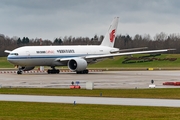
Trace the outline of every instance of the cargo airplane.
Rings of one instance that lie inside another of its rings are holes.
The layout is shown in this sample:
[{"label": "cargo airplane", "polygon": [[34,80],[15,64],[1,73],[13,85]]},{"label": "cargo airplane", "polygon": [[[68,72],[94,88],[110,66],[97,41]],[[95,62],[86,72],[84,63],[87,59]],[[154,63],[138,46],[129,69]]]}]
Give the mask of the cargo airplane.
[{"label": "cargo airplane", "polygon": [[[130,52],[127,50],[132,50],[134,49],[129,49],[119,50],[118,48],[114,48],[115,37],[117,32],[118,21],[119,17],[115,17],[110,25],[110,26],[105,36],[100,45],[84,45],[64,46],[28,46],[20,47],[12,51],[6,50],[4,51],[9,54],[7,60],[11,63],[18,66],[18,69],[17,74],[22,74],[22,71],[27,71],[31,70],[35,68],[35,66],[49,66],[53,69],[46,70],[48,74],[56,74],[60,72],[59,70],[54,67],[58,66],[65,66],[67,65],[70,70],[74,71],[78,74],[88,74],[87,65],[91,63],[94,63],[104,58],[111,58],[116,56],[129,55],[145,53],[150,53],[165,52],[171,50],[169,49],[156,50],[142,51],[138,51]],[[133,50],[144,49],[142,48],[136,48]]]}]

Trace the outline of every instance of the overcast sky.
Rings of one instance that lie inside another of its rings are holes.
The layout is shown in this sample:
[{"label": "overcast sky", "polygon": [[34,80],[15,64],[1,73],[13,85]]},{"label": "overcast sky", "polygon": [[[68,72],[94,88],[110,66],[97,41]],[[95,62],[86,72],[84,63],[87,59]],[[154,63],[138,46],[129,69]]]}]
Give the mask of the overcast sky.
[{"label": "overcast sky", "polygon": [[150,34],[153,38],[157,33],[164,32],[168,34],[176,33],[180,33],[180,0],[0,0],[0,33],[10,37],[16,36],[20,37],[39,38],[53,40],[58,37],[70,36],[75,37],[87,37],[92,38],[96,34],[99,36],[104,35],[109,27],[109,25],[115,16],[119,16],[118,34],[134,36],[136,34],[144,35],[145,34]]}]

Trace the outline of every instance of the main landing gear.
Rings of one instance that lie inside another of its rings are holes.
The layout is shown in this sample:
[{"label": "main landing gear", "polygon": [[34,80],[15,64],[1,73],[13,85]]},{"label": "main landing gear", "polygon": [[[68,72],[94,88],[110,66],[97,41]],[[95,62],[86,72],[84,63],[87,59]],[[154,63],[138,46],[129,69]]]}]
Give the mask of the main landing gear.
[{"label": "main landing gear", "polygon": [[53,69],[48,69],[47,72],[49,74],[59,74],[60,70],[56,69],[54,68],[56,67],[50,67]]},{"label": "main landing gear", "polygon": [[77,74],[88,74],[89,71],[86,69],[87,70],[80,71],[76,71]]}]

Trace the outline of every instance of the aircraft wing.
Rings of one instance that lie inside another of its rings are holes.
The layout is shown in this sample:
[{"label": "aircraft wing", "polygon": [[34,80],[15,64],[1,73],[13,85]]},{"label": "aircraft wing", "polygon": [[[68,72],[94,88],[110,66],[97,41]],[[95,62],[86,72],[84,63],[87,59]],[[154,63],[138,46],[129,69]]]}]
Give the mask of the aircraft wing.
[{"label": "aircraft wing", "polygon": [[130,52],[118,53],[110,54],[96,55],[92,55],[77,57],[63,58],[57,58],[56,61],[67,61],[75,58],[86,59],[97,59],[106,58],[118,56],[129,55],[137,54],[152,53],[164,52],[172,50],[176,50],[174,49],[163,49],[161,50],[156,50],[142,51]]},{"label": "aircraft wing", "polygon": [[104,58],[113,57],[118,56],[129,55],[138,54],[151,53],[164,52],[172,50],[175,50],[173,49],[164,49],[160,50],[156,50],[142,51],[130,52],[118,53],[112,54],[98,55],[86,56],[85,59],[92,59],[95,58],[93,59]]}]

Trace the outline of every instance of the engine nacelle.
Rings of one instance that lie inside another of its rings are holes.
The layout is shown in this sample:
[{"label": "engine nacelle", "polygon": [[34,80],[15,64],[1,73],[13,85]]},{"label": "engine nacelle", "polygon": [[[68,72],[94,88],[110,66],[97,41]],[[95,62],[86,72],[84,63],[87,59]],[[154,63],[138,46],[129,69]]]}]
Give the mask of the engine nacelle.
[{"label": "engine nacelle", "polygon": [[27,66],[29,67],[21,67],[22,70],[25,71],[33,70],[35,67],[31,67]]},{"label": "engine nacelle", "polygon": [[76,59],[72,59],[68,61],[68,66],[70,70],[75,71],[82,71],[86,69],[87,65],[87,61],[83,59],[78,58],[80,59],[78,59],[77,57]]}]

